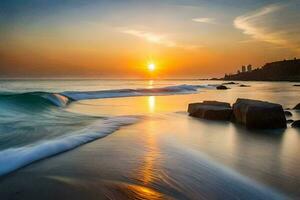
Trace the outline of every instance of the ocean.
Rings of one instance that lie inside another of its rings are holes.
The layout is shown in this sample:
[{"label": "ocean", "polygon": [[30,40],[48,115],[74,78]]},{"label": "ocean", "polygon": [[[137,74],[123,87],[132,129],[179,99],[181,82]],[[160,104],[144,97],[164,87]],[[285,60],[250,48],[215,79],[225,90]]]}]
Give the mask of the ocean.
[{"label": "ocean", "polygon": [[[214,88],[222,82],[218,81],[183,80],[95,80],[84,79],[51,80],[26,80],[0,80],[0,198],[16,197],[16,191],[22,191],[18,194],[23,200],[41,196],[42,190],[52,191],[45,199],[68,197],[75,199],[90,197],[89,199],[213,199],[275,199],[300,198],[299,186],[300,182],[300,130],[289,126],[283,130],[249,130],[229,122],[218,122],[196,119],[188,116],[186,112],[188,103],[206,100],[215,100],[233,103],[238,98],[248,98],[280,103],[285,109],[292,108],[300,102],[300,87],[295,87],[289,82],[239,82],[252,86],[243,88],[236,85],[228,85],[232,89],[221,91]],[[293,120],[300,119],[300,112],[291,109]],[[55,192],[59,186],[65,189],[61,192]]]}]

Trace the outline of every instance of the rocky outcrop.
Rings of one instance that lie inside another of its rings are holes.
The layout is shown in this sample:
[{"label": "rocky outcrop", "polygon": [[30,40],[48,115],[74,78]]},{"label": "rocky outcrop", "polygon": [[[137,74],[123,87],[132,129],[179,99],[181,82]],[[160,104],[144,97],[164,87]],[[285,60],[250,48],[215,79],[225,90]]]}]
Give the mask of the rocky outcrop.
[{"label": "rocky outcrop", "polygon": [[224,85],[220,85],[215,88],[219,90],[223,90],[230,89]]},{"label": "rocky outcrop", "polygon": [[211,120],[225,120],[229,121],[231,119],[232,115],[232,109],[229,103],[224,102],[212,101],[205,101],[201,103],[193,103],[189,104],[188,108],[188,112],[190,116],[206,119]]},{"label": "rocky outcrop", "polygon": [[[226,74],[223,80],[228,81],[295,81],[300,82],[300,59],[293,59],[291,60],[286,60],[269,63],[266,64],[260,68],[257,68],[250,71],[244,72],[228,75]],[[293,84],[297,84],[299,83],[295,83]]]},{"label": "rocky outcrop", "polygon": [[290,125],[295,128],[300,128],[300,120],[297,120],[295,121]]},{"label": "rocky outcrop", "polygon": [[233,105],[233,111],[234,121],[241,124],[245,125],[247,128],[262,129],[285,128],[286,128],[286,120],[284,112],[282,106],[278,104],[261,101],[248,99],[238,99]]},{"label": "rocky outcrop", "polygon": [[299,110],[300,110],[300,103],[298,104],[294,107],[294,109]]}]

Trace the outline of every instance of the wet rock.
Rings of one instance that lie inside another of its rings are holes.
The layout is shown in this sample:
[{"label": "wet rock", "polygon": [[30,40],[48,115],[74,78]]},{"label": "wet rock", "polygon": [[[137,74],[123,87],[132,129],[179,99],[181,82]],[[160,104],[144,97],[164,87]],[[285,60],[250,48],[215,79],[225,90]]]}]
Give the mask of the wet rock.
[{"label": "wet rock", "polygon": [[212,101],[202,101],[204,102],[196,103],[190,103],[188,106],[188,113],[190,113],[190,114],[195,112],[200,107],[198,106],[209,105],[224,107],[231,108],[230,104],[226,102]]},{"label": "wet rock", "polygon": [[295,128],[300,128],[300,120],[297,120],[295,121],[290,125]]},{"label": "wet rock", "polygon": [[287,123],[289,124],[294,122],[294,120],[290,119],[286,121],[288,122]]},{"label": "wet rock", "polygon": [[222,85],[230,85],[237,84],[239,83],[233,82],[224,82],[226,83],[222,83]]},{"label": "wet rock", "polygon": [[240,87],[250,87],[250,85],[247,85],[241,84]]},{"label": "wet rock", "polygon": [[294,107],[294,109],[299,110],[300,110],[300,103],[298,104]]},{"label": "wet rock", "polygon": [[289,111],[284,111],[285,116],[290,117],[292,116],[292,113]]},{"label": "wet rock", "polygon": [[228,121],[231,119],[232,115],[232,109],[229,103],[224,102],[212,101],[205,101],[201,103],[193,103],[189,104],[188,108],[188,112],[190,116],[206,119],[211,120],[224,120]]},{"label": "wet rock", "polygon": [[223,90],[230,89],[224,85],[220,85],[215,88],[219,90]]},{"label": "wet rock", "polygon": [[278,104],[261,101],[248,99],[239,99],[233,104],[233,111],[234,121],[241,124],[245,125],[247,128],[262,129],[286,128],[286,120],[284,112],[282,106]]}]

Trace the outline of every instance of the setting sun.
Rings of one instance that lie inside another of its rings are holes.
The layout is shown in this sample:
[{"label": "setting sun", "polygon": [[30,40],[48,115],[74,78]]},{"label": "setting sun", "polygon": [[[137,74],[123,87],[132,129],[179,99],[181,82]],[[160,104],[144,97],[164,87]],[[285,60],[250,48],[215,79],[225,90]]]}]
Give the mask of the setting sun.
[{"label": "setting sun", "polygon": [[150,63],[149,65],[148,63],[148,70],[150,71],[154,71],[156,66],[155,65],[154,63]]}]

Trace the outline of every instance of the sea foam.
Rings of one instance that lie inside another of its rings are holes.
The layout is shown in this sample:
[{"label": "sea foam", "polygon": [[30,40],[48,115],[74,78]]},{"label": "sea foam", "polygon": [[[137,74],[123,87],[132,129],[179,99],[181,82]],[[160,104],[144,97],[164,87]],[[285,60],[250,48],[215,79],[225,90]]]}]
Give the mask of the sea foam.
[{"label": "sea foam", "polygon": [[103,120],[99,120],[87,127],[78,131],[78,132],[71,135],[63,136],[51,140],[45,141],[40,141],[39,143],[17,148],[12,148],[0,151],[0,176],[4,175],[27,165],[31,163],[48,157],[66,151],[73,149],[81,145],[106,136],[114,132],[123,126],[132,124],[138,121],[138,117],[114,117]]}]

